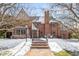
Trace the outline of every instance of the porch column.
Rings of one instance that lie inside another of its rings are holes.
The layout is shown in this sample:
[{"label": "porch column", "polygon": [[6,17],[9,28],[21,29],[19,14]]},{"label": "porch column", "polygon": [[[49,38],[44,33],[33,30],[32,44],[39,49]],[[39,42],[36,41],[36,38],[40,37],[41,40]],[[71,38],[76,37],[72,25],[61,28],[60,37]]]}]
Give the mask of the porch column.
[{"label": "porch column", "polygon": [[37,28],[37,37],[39,37],[39,30]]},{"label": "porch column", "polygon": [[28,28],[25,29],[27,29],[26,32],[26,39],[28,36]]},{"label": "porch column", "polygon": [[27,38],[30,38],[29,31],[28,27],[26,32]]}]

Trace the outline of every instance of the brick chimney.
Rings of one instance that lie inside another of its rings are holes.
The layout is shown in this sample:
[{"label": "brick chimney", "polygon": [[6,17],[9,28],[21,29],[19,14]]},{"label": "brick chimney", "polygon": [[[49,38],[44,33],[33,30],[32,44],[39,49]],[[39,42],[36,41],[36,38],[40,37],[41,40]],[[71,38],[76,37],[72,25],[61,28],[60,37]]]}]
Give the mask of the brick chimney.
[{"label": "brick chimney", "polygon": [[48,36],[50,35],[50,28],[49,19],[50,21],[49,16],[49,11],[47,9],[45,12],[45,35]]},{"label": "brick chimney", "polygon": [[49,11],[47,9],[45,12],[45,23],[49,23]]}]

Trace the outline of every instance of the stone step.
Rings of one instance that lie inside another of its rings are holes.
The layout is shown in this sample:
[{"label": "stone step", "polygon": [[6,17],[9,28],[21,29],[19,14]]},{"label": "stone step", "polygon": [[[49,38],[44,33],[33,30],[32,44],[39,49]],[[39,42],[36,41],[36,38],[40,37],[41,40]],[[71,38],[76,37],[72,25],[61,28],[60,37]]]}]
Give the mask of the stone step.
[{"label": "stone step", "polygon": [[32,44],[32,46],[48,46],[48,44],[43,44],[45,43],[41,44]]},{"label": "stone step", "polygon": [[42,42],[44,43],[37,42],[33,42],[32,44],[32,48],[35,48],[33,47],[38,48],[48,48],[48,43],[44,42],[46,43]]},{"label": "stone step", "polygon": [[37,39],[32,39],[32,42],[48,42],[43,40]]},{"label": "stone step", "polygon": [[47,41],[41,40],[33,39],[32,43],[32,47],[30,48],[49,48],[48,45]]},{"label": "stone step", "polygon": [[39,49],[37,48],[42,49],[48,49],[50,47],[46,46],[34,46],[30,47],[32,48]]}]

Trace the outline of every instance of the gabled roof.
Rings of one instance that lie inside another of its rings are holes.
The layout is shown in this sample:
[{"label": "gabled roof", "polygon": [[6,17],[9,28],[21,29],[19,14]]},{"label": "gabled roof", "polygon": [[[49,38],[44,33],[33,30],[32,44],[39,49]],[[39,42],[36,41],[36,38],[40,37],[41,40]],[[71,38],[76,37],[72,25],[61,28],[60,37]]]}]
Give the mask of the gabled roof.
[{"label": "gabled roof", "polygon": [[19,12],[17,16],[15,17],[18,19],[28,19],[29,17],[25,10],[22,8]]},{"label": "gabled roof", "polygon": [[38,28],[40,28],[38,27],[42,24],[39,22],[35,22],[33,23],[37,29]]}]

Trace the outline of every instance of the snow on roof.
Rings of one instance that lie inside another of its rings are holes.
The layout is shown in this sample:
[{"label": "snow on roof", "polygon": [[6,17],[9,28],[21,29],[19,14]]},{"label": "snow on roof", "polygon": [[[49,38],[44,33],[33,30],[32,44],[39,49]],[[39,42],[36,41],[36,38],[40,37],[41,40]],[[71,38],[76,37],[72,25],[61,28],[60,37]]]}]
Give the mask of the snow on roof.
[{"label": "snow on roof", "polygon": [[[39,17],[39,18],[32,21],[32,22],[36,22],[45,23],[45,19],[43,15],[42,17]],[[49,22],[50,23],[57,22],[61,21],[59,19],[53,20],[55,19],[51,19]]]},{"label": "snow on roof", "polygon": [[32,24],[32,30],[37,30],[37,29],[33,23]]},{"label": "snow on roof", "polygon": [[55,22],[59,22],[57,21],[52,19],[48,22],[50,23]]},{"label": "snow on roof", "polygon": [[36,19],[35,19],[31,22],[36,22],[38,20]]},{"label": "snow on roof", "polygon": [[36,19],[31,22],[37,22],[44,23],[44,17],[40,17]]},{"label": "snow on roof", "polygon": [[45,21],[44,22],[44,17],[39,17],[39,19],[35,21],[38,22],[44,23]]}]

